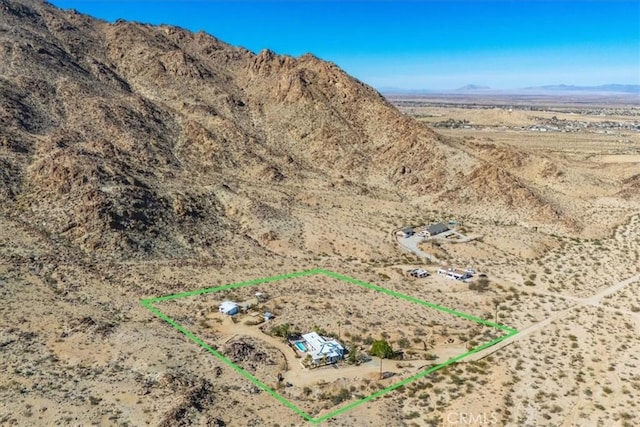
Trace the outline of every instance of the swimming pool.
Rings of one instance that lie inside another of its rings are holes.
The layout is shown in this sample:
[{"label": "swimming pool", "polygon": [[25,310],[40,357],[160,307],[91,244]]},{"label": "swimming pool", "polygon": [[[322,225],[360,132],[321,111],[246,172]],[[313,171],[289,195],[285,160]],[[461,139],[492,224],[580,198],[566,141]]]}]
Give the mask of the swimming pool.
[{"label": "swimming pool", "polygon": [[300,342],[295,342],[295,345],[300,351],[305,352],[306,352],[306,347]]}]

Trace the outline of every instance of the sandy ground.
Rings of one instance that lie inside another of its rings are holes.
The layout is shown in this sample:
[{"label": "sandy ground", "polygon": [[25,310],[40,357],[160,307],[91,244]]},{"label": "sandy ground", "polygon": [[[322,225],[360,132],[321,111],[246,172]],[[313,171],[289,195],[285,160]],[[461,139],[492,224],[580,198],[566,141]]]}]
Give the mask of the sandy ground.
[{"label": "sandy ground", "polygon": [[[533,133],[495,129],[498,120],[521,125],[559,112],[485,111],[442,109],[423,113],[484,122],[491,130],[440,129],[457,144],[480,156],[499,156],[509,169],[578,216],[582,229],[561,233],[519,224],[497,223],[487,217],[465,215],[462,206],[445,210],[427,203],[423,195],[409,202],[381,189],[375,196],[358,194],[347,188],[280,189],[295,193],[301,202],[291,207],[295,216],[304,220],[298,230],[263,242],[268,255],[237,254],[225,260],[184,260],[153,262],[115,262],[78,257],[74,249],[33,229],[25,228],[19,219],[0,216],[0,401],[0,425],[176,425],[293,426],[309,425],[299,415],[138,304],[141,299],[320,267],[488,320],[492,320],[526,332],[477,361],[463,361],[333,417],[325,424],[338,426],[541,425],[571,426],[582,425],[633,426],[638,425],[640,322],[640,198],[619,194],[624,180],[637,173],[639,137],[626,131],[616,134]],[[267,350],[274,364],[252,368],[269,386],[277,386],[274,374],[282,370],[291,386],[277,390],[315,416],[339,409],[418,371],[425,364],[424,341],[428,341],[428,351],[443,360],[464,349],[469,342],[492,337],[495,331],[373,293],[327,281],[230,290],[224,297],[250,298],[256,290],[272,291],[267,308],[277,314],[275,322],[290,322],[304,330],[317,326],[337,334],[337,319],[341,320],[340,335],[366,351],[365,338],[386,335],[395,349],[408,339],[407,359],[383,362],[383,370],[395,375],[379,381],[379,361],[304,371],[289,348],[258,330],[258,326],[212,317],[220,298],[200,296],[165,302],[159,305],[206,342],[223,348],[228,341],[245,335]],[[436,264],[416,257],[399,247],[392,230],[456,218],[467,234],[483,237],[468,243],[442,242]],[[473,267],[488,276],[489,286],[484,292],[434,274],[424,280],[407,277],[405,270],[420,267],[434,273],[439,266]],[[246,231],[257,240],[274,225],[247,222]],[[565,172],[559,176],[547,174],[555,169]],[[270,191],[257,183],[254,191]],[[597,121],[602,118],[585,115],[585,120]],[[444,339],[456,338],[450,347]]]}]

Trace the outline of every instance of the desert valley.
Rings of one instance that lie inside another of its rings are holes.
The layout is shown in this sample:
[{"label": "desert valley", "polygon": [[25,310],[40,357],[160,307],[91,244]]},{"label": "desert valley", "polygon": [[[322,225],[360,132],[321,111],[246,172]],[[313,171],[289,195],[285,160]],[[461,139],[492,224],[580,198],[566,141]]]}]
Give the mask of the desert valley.
[{"label": "desert valley", "polygon": [[[436,95],[382,94],[310,53],[296,58],[231,46],[206,33],[123,21],[109,23],[36,0],[0,0],[0,369],[0,425],[237,426],[430,426],[479,425],[540,426],[636,426],[640,420],[640,105],[638,95]],[[394,351],[379,357],[373,345],[384,340]]]}]

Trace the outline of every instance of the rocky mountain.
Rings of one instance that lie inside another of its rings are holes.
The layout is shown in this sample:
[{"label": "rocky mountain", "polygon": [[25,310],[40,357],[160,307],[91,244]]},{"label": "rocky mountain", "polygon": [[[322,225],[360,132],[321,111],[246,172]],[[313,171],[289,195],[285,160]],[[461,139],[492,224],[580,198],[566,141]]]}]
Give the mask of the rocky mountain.
[{"label": "rocky mountain", "polygon": [[[0,379],[0,426],[152,425],[167,426],[280,426],[322,422],[331,426],[436,424],[452,413],[497,413],[503,425],[522,421],[512,402],[527,401],[552,424],[604,424],[611,419],[634,419],[635,400],[625,387],[635,387],[637,344],[629,329],[637,304],[639,202],[638,137],[627,128],[618,135],[514,131],[514,127],[574,119],[573,112],[462,107],[467,99],[444,109],[405,104],[422,123],[399,111],[376,91],[344,73],[339,67],[310,55],[294,58],[267,51],[255,53],[227,44],[207,34],[121,21],[108,23],[37,0],[0,0]],[[267,333],[274,328],[336,335],[363,364],[304,369],[279,337]],[[546,329],[500,349],[488,359],[457,363],[425,376],[425,370],[503,332],[417,303],[417,298],[482,319],[494,319],[519,330]],[[415,256],[398,245],[395,229],[451,220],[470,241],[430,239],[419,246],[432,260]],[[473,267],[487,276],[483,289],[435,275],[437,267]],[[610,384],[608,412],[572,391],[584,371],[603,374],[584,376],[584,390]],[[404,359],[386,362],[365,359],[375,337],[384,337]],[[217,308],[224,299],[252,305],[245,315],[224,317]],[[431,130],[426,124],[444,121],[448,115],[474,128]],[[357,279],[340,281],[335,276],[290,274],[318,268]],[[557,412],[535,393],[543,387],[559,399]],[[434,274],[427,280],[408,277],[405,271],[422,266]],[[607,120],[631,121],[617,109],[607,109]],[[545,378],[537,374],[541,361],[552,360]],[[603,120],[598,109],[574,118]],[[617,369],[604,375],[601,359]],[[369,396],[405,384],[372,401]],[[268,311],[276,317],[263,323],[261,314]]]},{"label": "rocky mountain", "polygon": [[234,248],[262,250],[259,240],[243,231],[250,222],[271,222],[271,229],[293,237],[305,220],[291,213],[296,193],[307,186],[333,188],[339,182],[349,182],[362,194],[379,189],[406,197],[428,196],[435,206],[480,215],[487,206],[496,206],[525,221],[555,222],[562,215],[499,164],[491,164],[453,146],[425,126],[400,113],[375,90],[344,73],[339,67],[308,54],[295,58],[264,51],[257,54],[225,43],[210,35],[168,26],[153,26],[121,21],[112,24],[36,0],[0,0],[0,193],[4,212],[88,252],[117,257],[142,256],[147,257],[216,256],[224,242],[236,236]]}]

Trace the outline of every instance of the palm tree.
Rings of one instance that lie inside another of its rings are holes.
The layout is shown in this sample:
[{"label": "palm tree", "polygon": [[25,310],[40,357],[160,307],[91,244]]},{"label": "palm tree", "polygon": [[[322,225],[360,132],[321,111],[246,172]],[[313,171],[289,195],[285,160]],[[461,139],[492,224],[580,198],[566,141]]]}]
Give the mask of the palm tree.
[{"label": "palm tree", "polygon": [[349,351],[348,362],[354,364],[357,362],[358,358],[358,352],[357,348],[353,342],[352,341]]},{"label": "palm tree", "polygon": [[291,325],[287,323],[286,323],[282,325],[282,336],[285,343],[288,341],[289,336],[291,328]]}]

